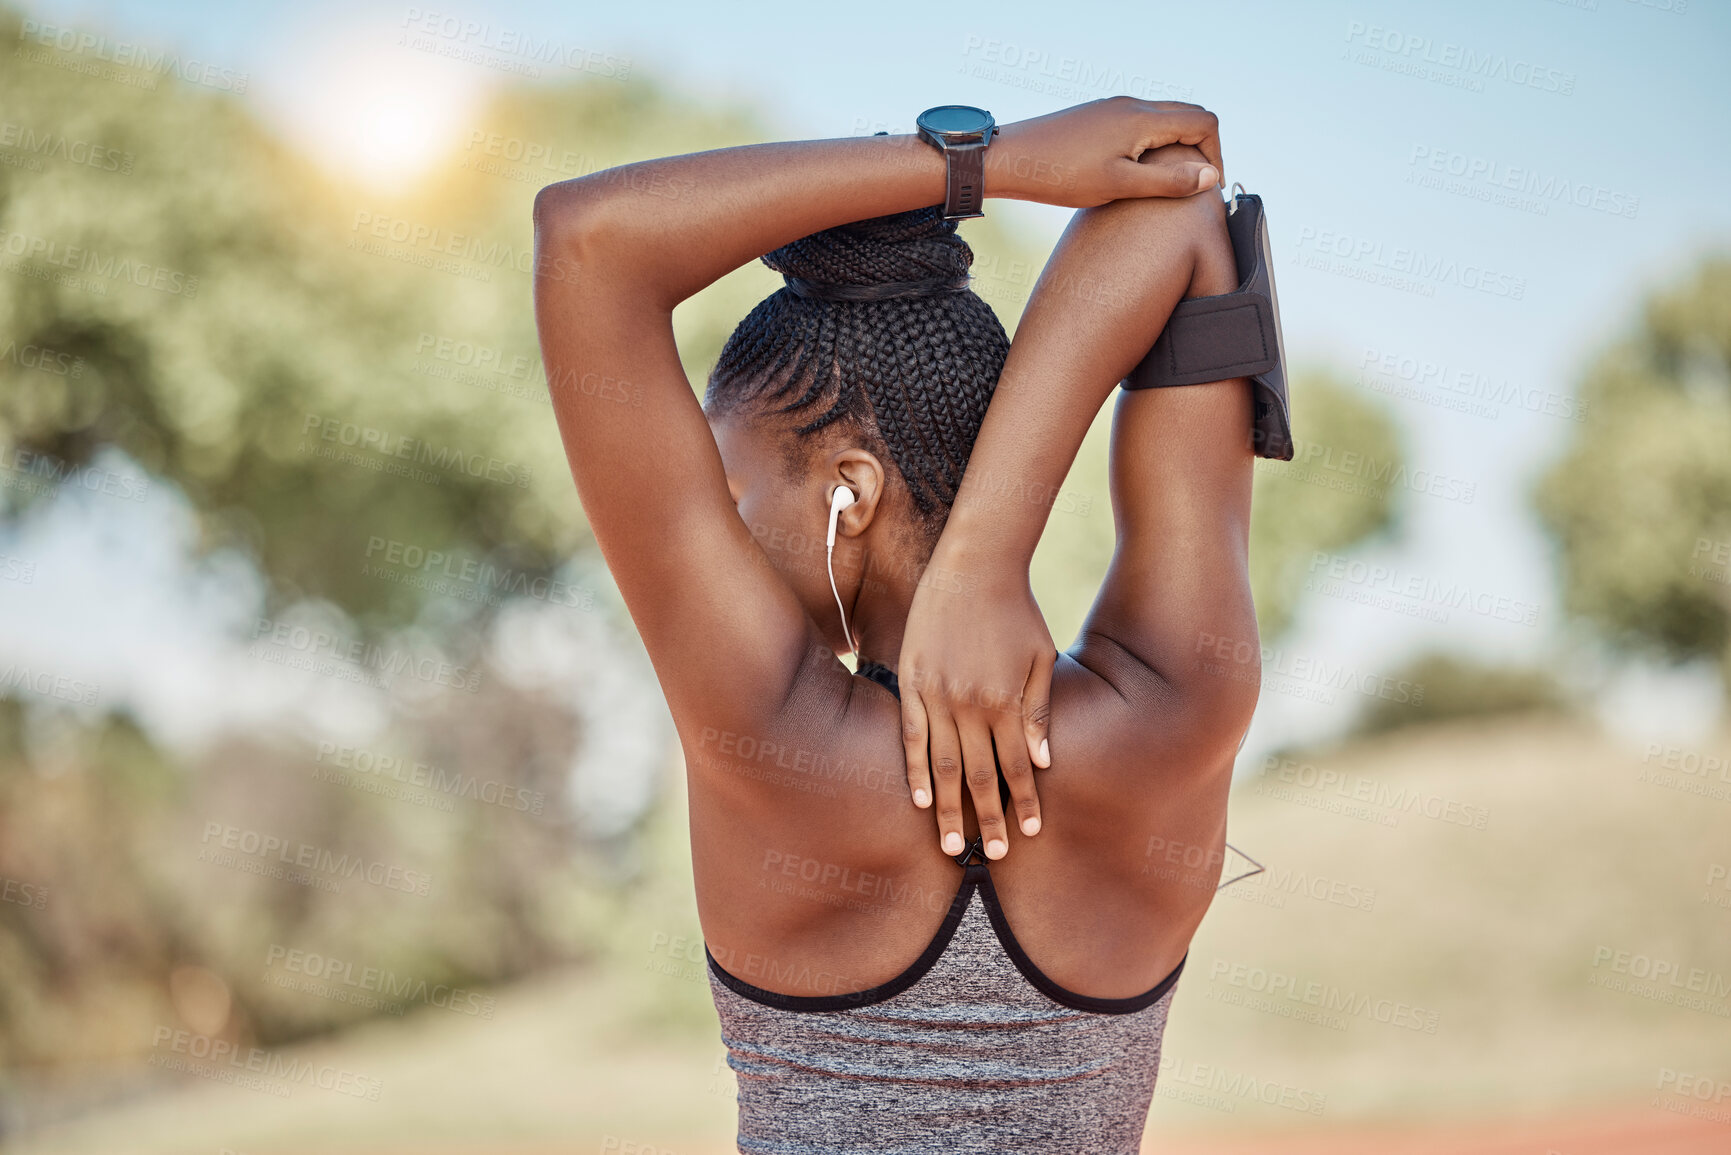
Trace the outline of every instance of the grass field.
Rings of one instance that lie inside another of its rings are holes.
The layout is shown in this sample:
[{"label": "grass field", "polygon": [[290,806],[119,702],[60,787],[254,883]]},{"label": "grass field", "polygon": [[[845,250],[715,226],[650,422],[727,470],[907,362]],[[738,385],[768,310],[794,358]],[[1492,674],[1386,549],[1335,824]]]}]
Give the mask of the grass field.
[{"label": "grass field", "polygon": [[[1731,802],[1641,778],[1663,767],[1576,722],[1524,720],[1433,729],[1300,758],[1237,789],[1229,837],[1269,870],[1222,893],[1196,940],[1175,1003],[1145,1150],[1186,1152],[1526,1152],[1532,1155],[1731,1151],[1731,1092],[1717,1103],[1696,1097],[1731,1077],[1731,891],[1721,879],[1731,861]],[[631,894],[578,912],[612,928],[613,953],[593,967],[500,990],[491,1020],[429,1009],[293,1052],[316,1071],[347,1072],[348,1087],[378,1087],[377,1100],[318,1086],[318,1075],[280,1094],[219,1083],[211,1074],[168,1076],[124,1102],[9,1144],[32,1155],[222,1155],[607,1152],[678,1155],[731,1151],[732,1087],[709,1006],[684,858],[684,813],[672,804],[658,818],[648,879]],[[1676,967],[1680,986],[1634,978],[1653,964]]]}]

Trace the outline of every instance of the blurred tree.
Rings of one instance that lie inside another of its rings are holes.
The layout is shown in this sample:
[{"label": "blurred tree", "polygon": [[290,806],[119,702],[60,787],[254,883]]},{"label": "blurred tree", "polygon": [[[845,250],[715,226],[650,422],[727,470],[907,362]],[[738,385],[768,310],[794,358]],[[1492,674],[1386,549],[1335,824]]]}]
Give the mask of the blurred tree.
[{"label": "blurred tree", "polygon": [[[0,346],[53,353],[0,358],[0,444],[58,473],[85,466],[107,445],[184,491],[202,517],[208,546],[241,546],[268,576],[274,605],[326,598],[371,628],[411,622],[427,596],[416,584],[381,582],[362,570],[381,540],[542,574],[588,543],[548,404],[529,306],[533,195],[542,184],[644,157],[762,138],[738,112],[675,102],[645,79],[505,91],[466,131],[440,171],[411,196],[390,198],[326,177],[274,140],[239,101],[162,76],[149,88],[60,68],[74,59],[34,44],[0,72],[0,102],[14,140],[0,171],[0,234],[7,266],[0,278]],[[689,303],[681,315],[694,359],[712,358],[744,304],[715,292]],[[18,15],[0,8],[0,42],[20,44]],[[0,511],[36,500],[26,488],[7,486]],[[557,163],[515,164],[527,141]]]},{"label": "blurred tree", "polygon": [[1731,673],[1731,406],[1731,258],[1715,257],[1647,300],[1631,330],[1588,367],[1579,395],[1587,414],[1562,456],[1541,479],[1534,504],[1557,546],[1565,607],[1620,649],[1678,660],[1707,657]]},{"label": "blurred tree", "polygon": [[[380,1013],[482,1013],[479,998],[448,1006],[451,989],[475,990],[589,953],[596,928],[572,924],[596,892],[561,796],[578,733],[571,717],[545,692],[511,686],[491,671],[476,694],[452,688],[363,748],[274,736],[231,736],[181,764],[161,751],[122,713],[85,721],[64,710],[0,698],[0,1071],[29,1069],[39,1078],[69,1065],[100,1062],[144,1051],[162,1024],[270,1047]],[[175,977],[192,973],[220,997],[189,1004]],[[315,961],[297,966],[287,950]]]},{"label": "blurred tree", "polygon": [[[1342,551],[1394,526],[1404,459],[1395,425],[1383,404],[1322,371],[1297,374],[1290,387],[1296,449],[1294,462],[1256,461],[1251,528],[1250,573],[1260,632],[1265,644],[1289,628],[1302,593],[1306,568],[1315,551]],[[1093,425],[1063,490],[1057,496],[1034,563],[1034,588],[1060,647],[1068,645],[1084,618],[1110,558],[1116,540],[1108,497],[1108,438],[1112,406],[1107,405]]]},{"label": "blurred tree", "polygon": [[[373,1013],[376,1007],[259,979],[268,948],[281,944],[383,968],[435,989],[498,981],[583,952],[599,930],[571,917],[593,874],[564,803],[581,730],[566,688],[520,687],[484,661],[484,619],[568,557],[592,555],[547,402],[529,305],[532,196],[543,183],[644,157],[762,137],[740,113],[677,103],[644,79],[506,91],[463,131],[441,169],[407,197],[384,197],[322,174],[276,141],[234,98],[116,65],[81,73],[77,57],[22,41],[18,14],[0,7],[0,42],[24,46],[0,73],[0,527],[94,475],[115,450],[185,495],[202,521],[205,548],[240,548],[264,575],[273,614],[311,613],[337,636],[395,636],[403,653],[420,653],[417,638],[468,647],[474,693],[411,684],[372,746],[461,785],[448,789],[333,766],[324,749],[260,732],[205,752],[163,750],[122,714],[90,718],[0,697],[0,872],[47,905],[0,904],[0,1071],[137,1053],[162,1023],[276,1043]],[[211,865],[196,858],[212,820],[416,872],[434,881],[426,896],[349,882],[337,889]],[[694,362],[710,358],[750,302],[738,285],[717,287],[682,307],[678,331]],[[495,564],[464,600],[429,591],[432,555]],[[508,162],[527,141],[559,162],[552,170]],[[497,803],[533,795],[533,814]]]},{"label": "blurred tree", "polygon": [[1359,719],[1354,730],[1360,734],[1380,733],[1407,726],[1465,718],[1541,712],[1559,712],[1567,709],[1567,694],[1547,671],[1513,666],[1492,665],[1445,653],[1429,653],[1421,656],[1390,676],[1391,682],[1408,682],[1423,689],[1418,702],[1375,699]]},{"label": "blurred tree", "polygon": [[1296,455],[1292,462],[1258,460],[1252,511],[1250,569],[1260,631],[1265,639],[1276,637],[1291,625],[1303,590],[1304,576],[1315,552],[1341,552],[1395,526],[1406,464],[1397,429],[1384,405],[1326,373],[1297,374],[1290,387]]},{"label": "blurred tree", "polygon": [[50,1066],[70,1060],[103,1057],[135,1047],[168,1012],[163,980],[180,951],[173,922],[165,920],[144,879],[151,823],[174,805],[185,784],[128,717],[112,715],[86,725],[59,711],[30,709],[16,700],[0,699],[0,884],[8,901],[0,902],[0,1069]]}]

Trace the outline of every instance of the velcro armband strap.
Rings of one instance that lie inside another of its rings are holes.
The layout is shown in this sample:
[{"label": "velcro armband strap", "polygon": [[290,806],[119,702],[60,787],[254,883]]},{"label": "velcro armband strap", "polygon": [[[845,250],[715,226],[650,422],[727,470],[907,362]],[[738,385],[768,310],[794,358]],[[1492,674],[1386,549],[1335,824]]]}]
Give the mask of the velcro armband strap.
[{"label": "velcro armband strap", "polygon": [[1180,301],[1150,351],[1121,383],[1126,390],[1195,385],[1236,378],[1251,379],[1253,405],[1251,443],[1257,457],[1291,461],[1295,451],[1290,425],[1286,372],[1265,215],[1260,197],[1243,192],[1234,197],[1226,221],[1240,287],[1229,293]]},{"label": "velcro armband strap", "polygon": [[1191,385],[1266,373],[1279,363],[1279,343],[1273,314],[1266,297],[1253,291],[1243,291],[1180,301],[1151,350],[1123,382],[1124,388],[1133,389]]}]

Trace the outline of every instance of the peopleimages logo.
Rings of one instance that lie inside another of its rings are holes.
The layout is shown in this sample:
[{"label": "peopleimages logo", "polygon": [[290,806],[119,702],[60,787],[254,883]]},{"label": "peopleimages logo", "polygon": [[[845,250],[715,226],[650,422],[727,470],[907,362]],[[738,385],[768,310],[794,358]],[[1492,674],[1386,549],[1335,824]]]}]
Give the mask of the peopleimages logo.
[{"label": "peopleimages logo", "polygon": [[1052,52],[990,37],[971,34],[965,38],[962,54],[965,61],[960,70],[967,75],[1053,95],[1062,93],[1091,94],[1101,97],[1123,94],[1146,100],[1188,99],[1194,91],[1189,87],[1172,83],[1168,79]]},{"label": "peopleimages logo", "polygon": [[1731,996],[1731,974],[1712,971],[1702,967],[1687,967],[1678,960],[1597,945],[1594,951],[1591,965],[1597,973],[1602,966],[1607,971],[1589,975],[1589,984],[1691,1009],[1704,1011],[1723,1017],[1731,1017],[1731,1009],[1722,1001]]},{"label": "peopleimages logo", "polygon": [[1324,704],[1334,703],[1336,691],[1350,691],[1403,705],[1422,706],[1426,692],[1423,684],[1319,657],[1262,646],[1256,639],[1237,639],[1201,632],[1193,652],[1193,668],[1209,675]]},{"label": "peopleimages logo", "polygon": [[369,538],[361,571],[364,576],[378,577],[449,596],[500,605],[505,595],[532,599],[585,611],[594,609],[593,592],[552,577],[496,565],[490,562],[374,535]]},{"label": "peopleimages logo", "polygon": [[[1216,1093],[1228,1113],[1234,1113],[1240,1102],[1249,1101],[1315,1115],[1324,1114],[1326,1099],[1324,1093],[1275,1080],[1253,1076],[1216,1064],[1181,1060],[1163,1052],[1159,1062],[1159,1092],[1164,1098],[1191,1098],[1178,1091],[1179,1084]],[[1205,1107],[1218,1104],[1199,1102]]]},{"label": "peopleimages logo", "polygon": [[14,341],[8,341],[0,351],[0,361],[8,361],[24,369],[30,369],[57,376],[81,377],[86,367],[83,358],[50,348],[30,343],[20,346]]},{"label": "peopleimages logo", "polygon": [[480,266],[513,269],[525,275],[536,270],[532,248],[520,248],[507,242],[488,241],[477,235],[454,232],[436,225],[356,209],[350,231],[414,248],[423,248],[434,254],[466,260]]},{"label": "peopleimages logo", "polygon": [[538,78],[541,74],[537,64],[556,65],[572,71],[584,72],[607,79],[628,80],[632,64],[631,58],[571,45],[527,31],[493,23],[466,19],[455,14],[409,7],[401,21],[408,47],[474,63],[501,64],[477,55],[484,51],[517,58],[507,70]]},{"label": "peopleimages logo", "polygon": [[[379,1101],[383,1081],[328,1064],[318,1065],[304,1059],[294,1058],[255,1047],[242,1047],[233,1041],[161,1025],[155,1029],[150,1065],[278,1093],[285,1098],[290,1085],[309,1085],[360,1099]],[[243,1076],[256,1076],[261,1080],[278,1080],[278,1087],[258,1086]]]},{"label": "peopleimages logo", "polygon": [[[1297,896],[1369,913],[1374,911],[1377,893],[1375,888],[1359,883],[1314,874],[1294,868],[1274,866],[1260,871],[1244,881],[1244,886],[1252,890],[1259,888],[1272,897]],[[1281,906],[1284,902],[1272,902],[1267,905]],[[1232,893],[1234,888],[1228,888],[1227,893]]]},{"label": "peopleimages logo", "polygon": [[324,847],[213,820],[205,823],[201,842],[207,848],[200,852],[200,859],[220,865],[232,865],[234,856],[241,855],[297,870],[314,871],[347,880],[357,879],[387,889],[424,896],[430,893],[430,874],[344,852],[340,854]]},{"label": "peopleimages logo", "polygon": [[[1548,204],[1562,203],[1608,215],[1634,219],[1639,211],[1639,198],[1631,194],[1589,182],[1578,181],[1527,166],[1511,165],[1497,159],[1463,153],[1445,147],[1419,144],[1413,146],[1408,163],[1416,172],[1408,175],[1450,177],[1470,186],[1483,186],[1486,193],[1507,192],[1531,198],[1540,210],[1538,215],[1547,215]],[[1456,191],[1442,184],[1426,185]],[[1523,207],[1517,200],[1510,207]]]},{"label": "peopleimages logo", "polygon": [[337,449],[352,449],[376,454],[380,458],[429,466],[479,479],[525,488],[531,484],[532,468],[525,464],[500,460],[478,452],[467,451],[446,445],[435,445],[424,440],[342,419],[307,413],[303,419],[301,433],[304,444],[316,441],[328,443],[327,455],[334,455]]},{"label": "peopleimages logo", "polygon": [[133,170],[134,157],[132,153],[51,131],[39,131],[33,127],[8,121],[0,121],[0,147],[20,149],[27,156],[58,161],[128,176]]},{"label": "peopleimages logo", "polygon": [[1576,74],[1495,52],[1358,21],[1349,21],[1346,36],[1349,57],[1356,62],[1482,92],[1486,80],[1493,80],[1563,96],[1572,95],[1576,84]]},{"label": "peopleimages logo", "polygon": [[1567,394],[1520,385],[1473,368],[1453,366],[1447,362],[1366,346],[1361,355],[1359,382],[1374,391],[1426,400],[1440,397],[1442,406],[1494,419],[1503,407],[1575,421],[1584,421],[1588,411],[1587,403]]},{"label": "peopleimages logo", "polygon": [[110,41],[107,37],[28,19],[21,21],[19,40],[110,64],[136,69],[158,76],[172,74],[186,82],[240,95],[247,91],[251,74],[221,67],[189,57],[183,59],[179,54],[156,51],[129,41]]},{"label": "peopleimages logo", "polygon": [[1301,226],[1296,245],[1306,266],[1399,288],[1411,288],[1423,295],[1433,295],[1435,285],[1444,284],[1511,300],[1523,300],[1527,283],[1526,278],[1477,262],[1467,261],[1406,246],[1389,246],[1380,240],[1333,230]]},{"label": "peopleimages logo", "polygon": [[143,501],[149,491],[149,478],[120,473],[90,464],[76,465],[49,454],[35,451],[23,446],[0,444],[0,471],[14,476],[0,478],[0,488],[16,487],[35,492],[47,493],[57,488],[79,488],[127,500]]},{"label": "peopleimages logo", "polygon": [[362,966],[333,956],[272,943],[268,949],[265,964],[268,973],[274,966],[294,979],[276,982],[280,986],[288,986],[337,1001],[369,1004],[365,996],[377,996],[399,1015],[404,1003],[418,1003],[464,1015],[489,1019],[494,1018],[496,998],[443,983],[428,983],[425,979],[400,975],[386,967]]},{"label": "peopleimages logo", "polygon": [[280,653],[256,645],[250,648],[249,655],[292,667],[326,673],[352,668],[381,676],[406,677],[473,693],[479,689],[481,673],[429,653],[416,653],[401,647],[354,639],[335,631],[267,618],[256,618],[251,635],[253,642],[263,641]]},{"label": "peopleimages logo", "polygon": [[14,695],[25,692],[80,705],[94,705],[101,690],[98,684],[17,663],[12,663],[0,668],[0,691],[7,691]]},{"label": "peopleimages logo", "polygon": [[1258,458],[1258,467],[1277,471],[1298,481],[1369,495],[1385,494],[1392,489],[1403,489],[1469,505],[1476,497],[1476,482],[1421,467],[1409,468],[1405,463],[1360,452],[1293,438],[1294,456],[1290,463]]},{"label": "peopleimages logo", "polygon": [[1264,759],[1262,779],[1252,786],[1254,792],[1282,797],[1302,805],[1310,804],[1292,790],[1276,786],[1276,782],[1295,788],[1334,796],[1336,800],[1361,804],[1366,808],[1383,811],[1384,825],[1398,825],[1399,814],[1409,814],[1478,830],[1488,829],[1488,808],[1456,799],[1428,793],[1414,786],[1393,784],[1385,779],[1353,774],[1278,755],[1269,755]]},{"label": "peopleimages logo", "polygon": [[1403,1001],[1342,988],[1336,984],[1303,980],[1293,974],[1215,957],[1210,967],[1209,981],[1251,995],[1260,996],[1260,1000],[1231,997],[1234,991],[1210,992],[1218,1001],[1249,1005],[1251,1009],[1276,1010],[1293,1006],[1311,1008],[1329,1020],[1334,1029],[1344,1029],[1344,1019],[1358,1018],[1419,1033],[1437,1034],[1441,1013]]},{"label": "peopleimages logo", "polygon": [[1447,621],[1447,610],[1461,609],[1493,620],[1529,626],[1537,625],[1539,610],[1538,604],[1480,589],[1453,579],[1441,579],[1404,571],[1399,568],[1315,550],[1304,588],[1357,601],[1350,594],[1386,595],[1444,611],[1440,620]]},{"label": "peopleimages logo", "polygon": [[329,741],[319,741],[314,761],[351,773],[407,785],[441,794],[538,816],[544,812],[545,794],[513,784],[479,778],[432,764]]},{"label": "peopleimages logo", "polygon": [[45,909],[49,892],[44,886],[9,878],[0,878],[0,902],[12,903],[39,911]]},{"label": "peopleimages logo", "polygon": [[192,298],[197,296],[199,277],[180,271],[130,258],[101,253],[87,247],[44,236],[0,230],[0,251],[6,255],[112,281],[120,281],[172,295]]}]

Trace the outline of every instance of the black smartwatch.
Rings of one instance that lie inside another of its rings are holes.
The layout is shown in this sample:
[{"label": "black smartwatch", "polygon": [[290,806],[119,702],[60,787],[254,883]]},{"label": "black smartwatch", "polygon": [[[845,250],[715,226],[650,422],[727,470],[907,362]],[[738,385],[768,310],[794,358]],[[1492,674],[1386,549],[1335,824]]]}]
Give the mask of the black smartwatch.
[{"label": "black smartwatch", "polygon": [[939,149],[945,156],[947,172],[947,188],[943,219],[955,220],[981,217],[984,192],[984,150],[998,129],[992,115],[983,109],[960,105],[941,105],[923,111],[916,120],[919,135]]}]

